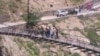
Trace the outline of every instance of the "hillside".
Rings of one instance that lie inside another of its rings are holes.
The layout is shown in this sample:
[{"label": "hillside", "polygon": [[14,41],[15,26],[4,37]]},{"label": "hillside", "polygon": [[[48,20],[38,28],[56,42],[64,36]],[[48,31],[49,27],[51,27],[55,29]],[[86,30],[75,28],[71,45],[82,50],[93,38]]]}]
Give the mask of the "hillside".
[{"label": "hillside", "polygon": [[[70,46],[60,45],[56,43],[52,43],[41,40],[32,39],[25,37],[10,36],[6,35],[0,35],[0,56],[96,56],[96,53],[83,52],[85,50],[75,47],[71,48]],[[60,39],[64,40],[63,39],[74,41],[78,41],[82,42],[86,44],[91,44],[100,47],[100,30],[99,32],[100,26],[100,15],[95,15],[91,17],[87,16],[83,16],[75,17],[77,16],[63,18],[63,17],[58,20],[47,22],[44,21],[44,22],[38,24],[34,27],[32,28],[36,31],[38,31],[38,29],[40,26],[49,27],[56,27],[58,29],[60,38]],[[28,0],[0,0],[0,25],[1,23],[10,22],[14,22],[23,21],[24,17],[27,13],[27,6],[28,6],[27,2]],[[58,0],[29,0],[29,10],[30,13],[37,12],[39,13],[42,12],[55,10],[67,8],[72,8],[72,7],[81,5],[92,0]],[[16,26],[15,28],[17,28]],[[21,28],[20,26],[19,28]]]},{"label": "hillside", "polygon": [[[23,15],[27,13],[27,9],[28,3],[27,5],[27,0],[0,0],[0,13],[1,15],[0,16],[1,20],[0,18],[0,23],[8,21],[11,22],[20,21],[18,20],[23,20]],[[65,8],[69,8],[82,3],[84,2],[81,2],[85,0],[80,1],[76,1],[64,0],[63,1],[61,0],[57,1],[59,0],[53,0],[47,1],[49,0],[29,0],[30,2],[29,1],[30,12],[35,12],[33,11],[38,12],[47,11],[60,9],[63,8],[61,9]]]}]

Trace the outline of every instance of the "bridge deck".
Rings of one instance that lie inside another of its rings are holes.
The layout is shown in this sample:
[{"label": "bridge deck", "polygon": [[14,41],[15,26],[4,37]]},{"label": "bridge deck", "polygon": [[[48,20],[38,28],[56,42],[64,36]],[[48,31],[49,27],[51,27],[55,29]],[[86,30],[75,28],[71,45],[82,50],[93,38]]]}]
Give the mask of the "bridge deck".
[{"label": "bridge deck", "polygon": [[92,45],[79,42],[75,41],[68,40],[64,39],[59,39],[49,38],[43,37],[40,35],[35,35],[34,33],[30,33],[25,30],[16,32],[16,30],[11,29],[7,28],[9,29],[6,28],[2,28],[4,29],[0,29],[0,34],[10,35],[17,36],[24,36],[34,39],[34,38],[45,39],[45,40],[54,42],[63,44],[70,45],[78,47],[83,48],[87,50],[94,51],[92,52],[100,53],[100,48]]}]

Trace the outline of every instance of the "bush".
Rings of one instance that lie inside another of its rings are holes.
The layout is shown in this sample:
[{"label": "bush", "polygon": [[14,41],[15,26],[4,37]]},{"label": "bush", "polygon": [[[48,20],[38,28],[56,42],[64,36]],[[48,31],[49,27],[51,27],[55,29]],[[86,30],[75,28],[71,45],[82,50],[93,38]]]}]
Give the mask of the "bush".
[{"label": "bush", "polygon": [[34,13],[30,13],[27,15],[28,14],[24,15],[24,19],[27,23],[27,26],[30,27],[35,26],[38,22],[40,20],[40,16],[38,16]]},{"label": "bush", "polygon": [[15,13],[18,7],[16,3],[15,2],[11,0],[9,3],[9,10],[10,10],[14,13]]},{"label": "bush", "polygon": [[76,5],[77,4],[85,3],[84,2],[84,0],[69,0]]},{"label": "bush", "polygon": [[34,54],[34,56],[39,56],[40,52],[40,50],[35,46],[33,46],[32,42],[31,42],[27,44],[28,48],[30,48],[30,51],[31,49]]},{"label": "bush", "polygon": [[71,55],[73,56],[82,56],[78,53],[74,53],[74,54]]},{"label": "bush", "polygon": [[80,2],[80,0],[70,0],[75,3],[76,3]]},{"label": "bush", "polygon": [[22,2],[22,0],[14,0],[17,2]]},{"label": "bush", "polygon": [[1,0],[0,1],[0,10],[4,8],[4,2]]},{"label": "bush", "polygon": [[85,29],[86,34],[87,32],[86,37],[90,39],[91,43],[91,44],[96,45],[97,45],[97,42],[100,42],[100,36],[98,36],[95,30],[96,29]]}]

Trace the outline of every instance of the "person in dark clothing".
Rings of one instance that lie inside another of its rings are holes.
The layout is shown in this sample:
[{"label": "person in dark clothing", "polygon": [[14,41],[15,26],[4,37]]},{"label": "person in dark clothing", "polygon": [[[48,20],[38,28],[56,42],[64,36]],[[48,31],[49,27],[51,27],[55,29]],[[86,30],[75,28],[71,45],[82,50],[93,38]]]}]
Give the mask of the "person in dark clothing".
[{"label": "person in dark clothing", "polygon": [[46,32],[45,33],[46,37],[48,37],[49,39],[50,35],[50,27],[48,28],[46,28]]}]

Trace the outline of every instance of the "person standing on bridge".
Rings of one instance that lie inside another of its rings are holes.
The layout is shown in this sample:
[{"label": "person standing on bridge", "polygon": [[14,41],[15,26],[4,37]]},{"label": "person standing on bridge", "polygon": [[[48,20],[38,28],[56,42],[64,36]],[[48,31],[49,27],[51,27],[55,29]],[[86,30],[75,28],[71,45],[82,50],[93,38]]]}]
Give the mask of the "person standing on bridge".
[{"label": "person standing on bridge", "polygon": [[45,34],[48,39],[50,36],[50,27],[46,27],[46,29]]},{"label": "person standing on bridge", "polygon": [[54,38],[55,34],[55,29],[56,28],[52,27],[50,29],[50,38]]},{"label": "person standing on bridge", "polygon": [[40,34],[43,36],[45,36],[46,28],[47,27],[43,25],[42,24],[40,28],[41,28]]}]

